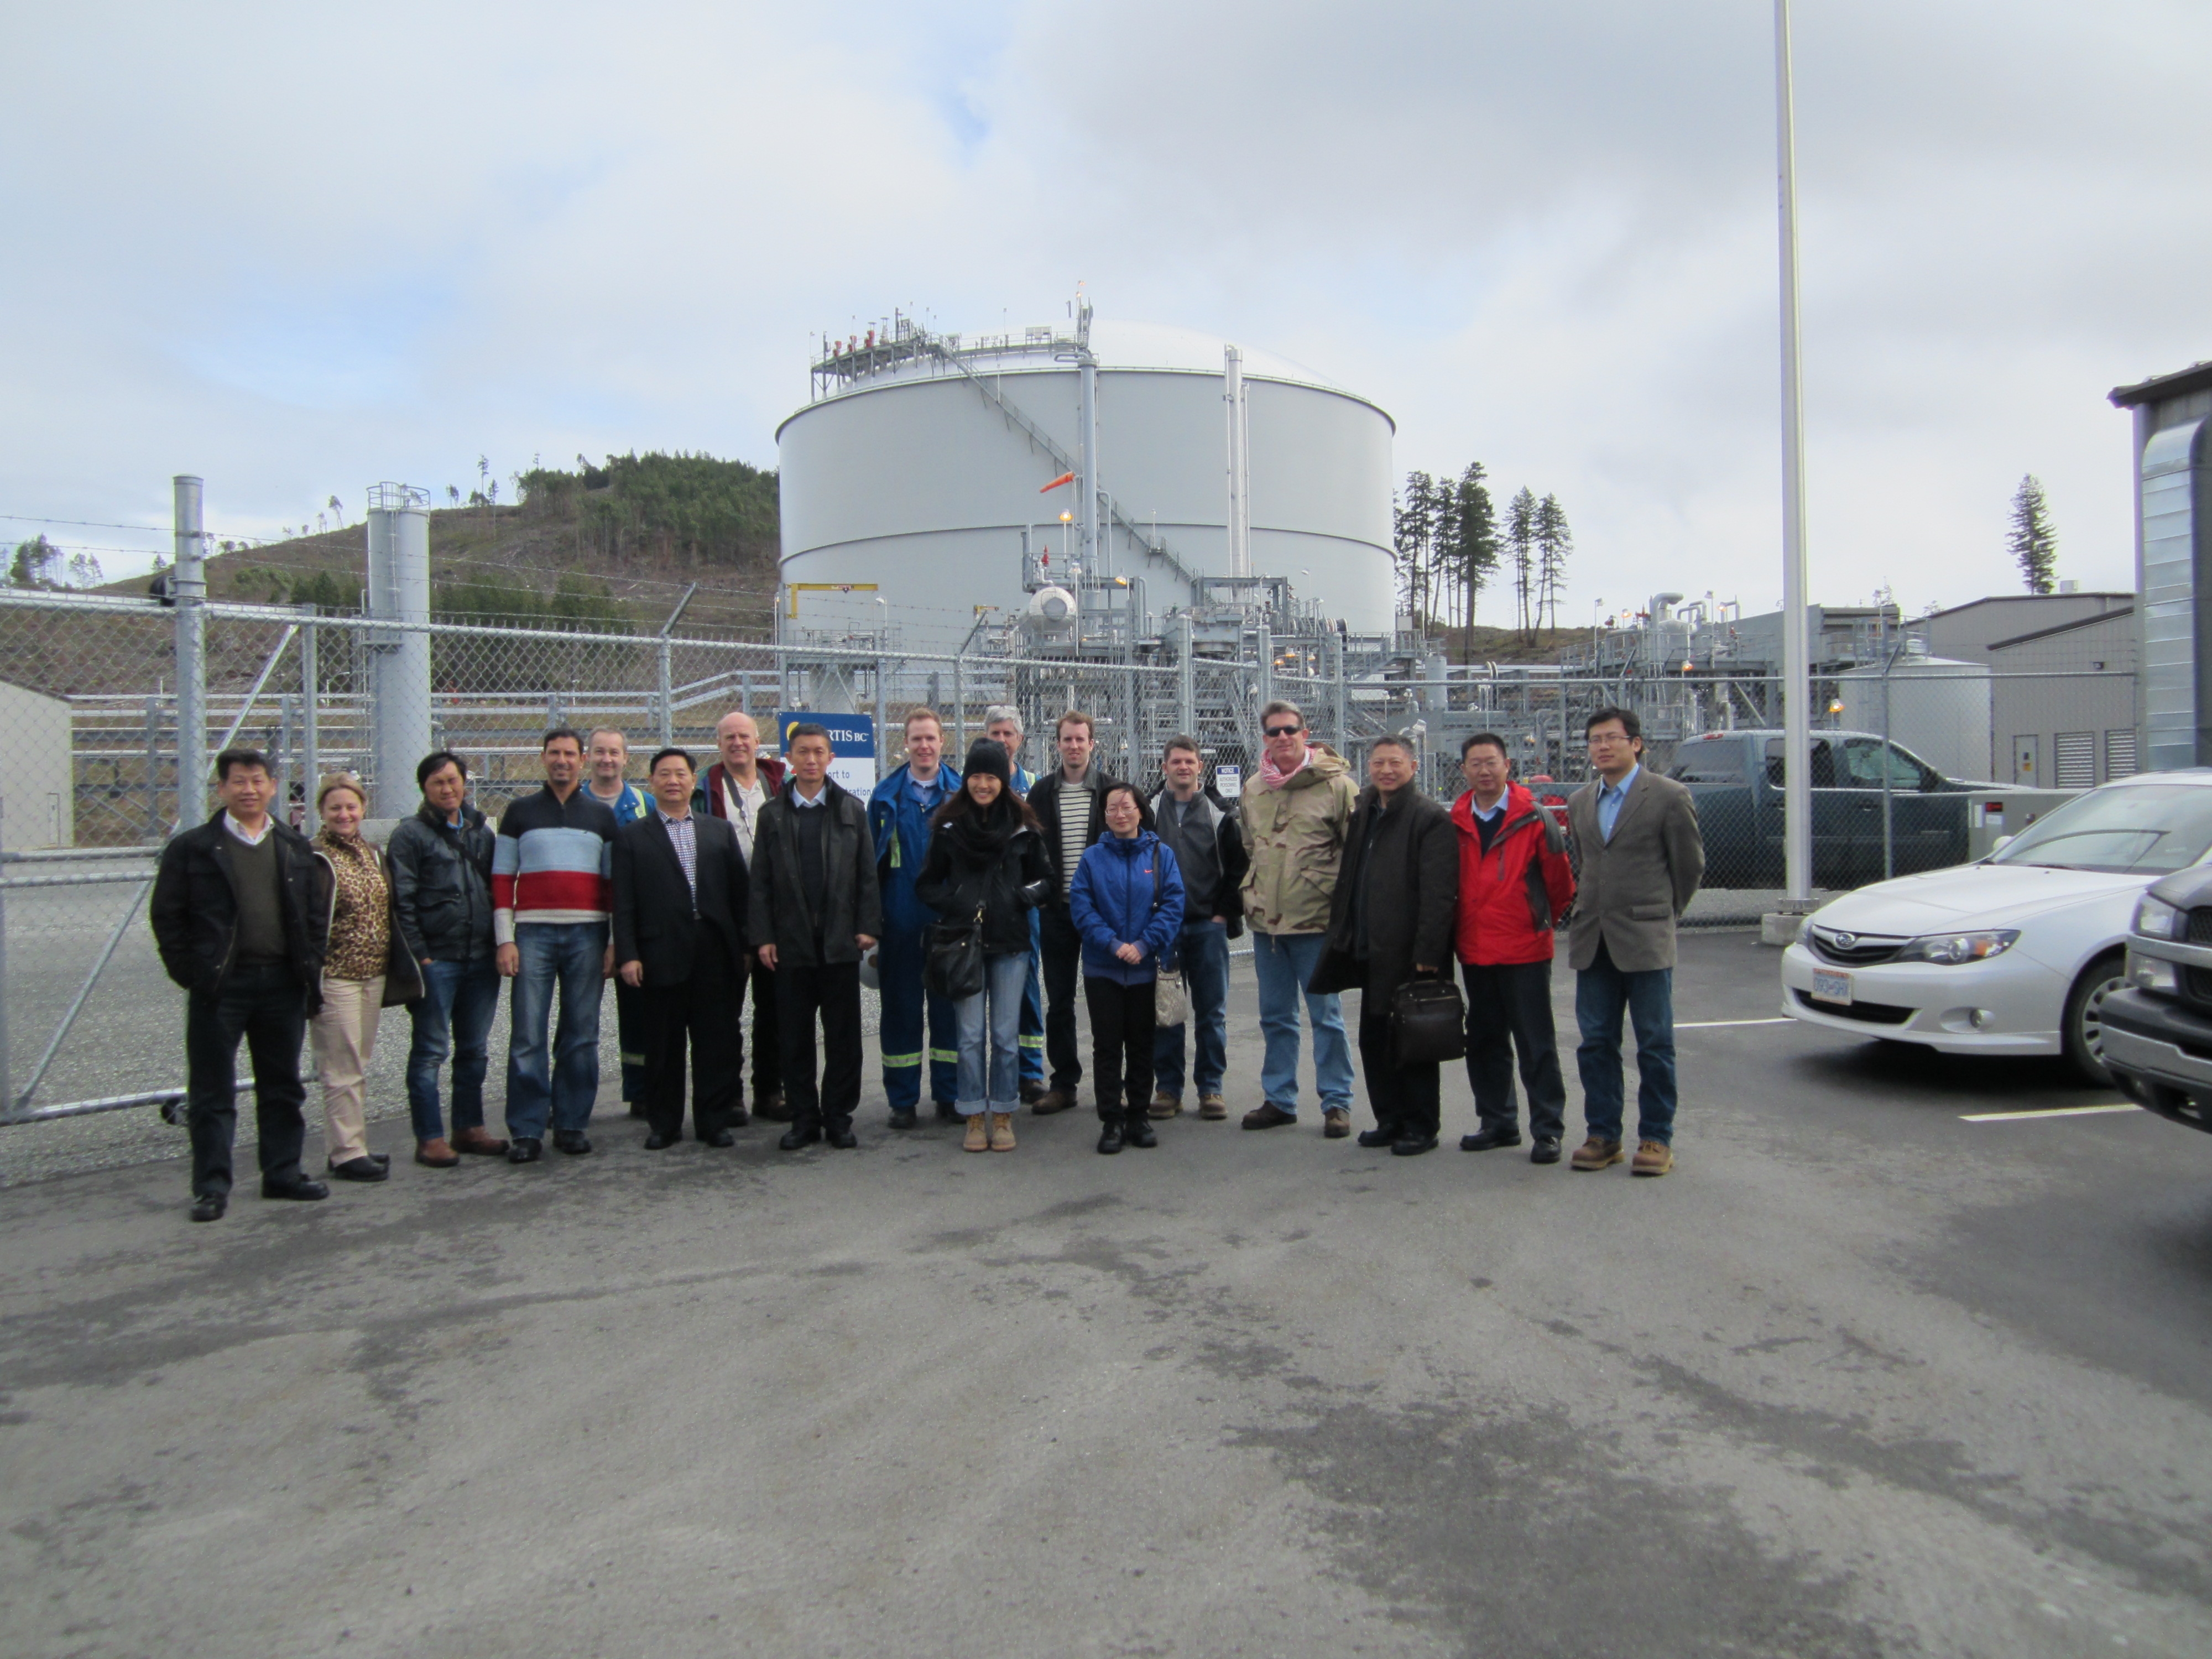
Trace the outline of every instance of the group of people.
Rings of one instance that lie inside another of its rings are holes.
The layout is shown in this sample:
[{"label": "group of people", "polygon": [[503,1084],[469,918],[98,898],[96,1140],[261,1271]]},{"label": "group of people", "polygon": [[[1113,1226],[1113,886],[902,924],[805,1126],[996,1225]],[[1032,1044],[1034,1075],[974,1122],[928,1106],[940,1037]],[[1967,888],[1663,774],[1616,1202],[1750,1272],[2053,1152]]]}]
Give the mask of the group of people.
[{"label": "group of people", "polygon": [[[471,1153],[520,1164],[590,1152],[605,981],[615,981],[623,1097],[654,1151],[694,1138],[722,1147],[753,1117],[784,1124],[781,1147],[857,1146],[864,974],[879,988],[882,1082],[895,1130],[918,1125],[925,1078],[935,1115],[963,1122],[967,1152],[1012,1152],[1018,1111],[1049,1115],[1079,1104],[1078,980],[1088,1016],[1099,1153],[1157,1146],[1156,1122],[1183,1113],[1224,1121],[1230,941],[1251,931],[1265,1058],[1248,1131],[1298,1121],[1302,1006],[1324,1137],[1349,1137],[1353,1076],[1340,994],[1360,991],[1358,1042],[1375,1121],[1358,1143],[1411,1157],[1438,1145],[1441,1068],[1403,1043],[1393,1010],[1413,981],[1462,976],[1466,1063],[1480,1120],[1465,1151],[1519,1146],[1516,1057],[1537,1164],[1560,1160],[1566,1100],[1550,1003],[1555,933],[1567,927],[1588,1135],[1571,1164],[1591,1171],[1624,1161],[1623,1016],[1635,1029],[1639,1081],[1635,1174],[1670,1170],[1675,1095],[1671,1001],[1675,921],[1698,885],[1704,856],[1689,792],[1644,768],[1635,714],[1601,709],[1585,731],[1595,778],[1570,800],[1565,829],[1512,775],[1505,739],[1480,732],[1462,746],[1466,791],[1449,810],[1419,789],[1412,740],[1387,735],[1368,745],[1364,787],[1286,701],[1262,710],[1263,758],[1233,808],[1206,784],[1197,741],[1172,738],[1152,792],[1098,767],[1092,719],[1071,711],[1055,723],[1054,770],[1027,774],[1018,711],[996,706],[956,773],[933,710],[908,714],[902,760],[863,802],[831,778],[829,732],[800,721],[770,757],[750,714],[725,715],[704,773],[683,747],[660,748],[635,785],[621,732],[547,732],[542,789],[511,802],[494,826],[470,802],[465,760],[440,750],[416,769],[422,803],[378,850],[362,836],[366,793],[349,775],[321,781],[312,839],[270,817],[274,769],[258,750],[229,749],[216,760],[219,811],[163,848],[150,915],[165,968],[185,990],[194,1220],[222,1217],[231,1193],[238,1045],[252,1055],[264,1197],[319,1200],[329,1187],[304,1170],[303,1034],[311,1037],[325,1098],[329,1174],[346,1182],[387,1179],[389,1159],[366,1148],[363,1088],[382,1007],[405,1005],[413,1025],[406,1075],[417,1164],[447,1169]],[[485,1125],[488,1041],[502,978],[513,981],[503,1137]],[[752,998],[751,1108],[744,1094],[746,996]],[[450,1136],[439,1092],[450,1062]]]}]

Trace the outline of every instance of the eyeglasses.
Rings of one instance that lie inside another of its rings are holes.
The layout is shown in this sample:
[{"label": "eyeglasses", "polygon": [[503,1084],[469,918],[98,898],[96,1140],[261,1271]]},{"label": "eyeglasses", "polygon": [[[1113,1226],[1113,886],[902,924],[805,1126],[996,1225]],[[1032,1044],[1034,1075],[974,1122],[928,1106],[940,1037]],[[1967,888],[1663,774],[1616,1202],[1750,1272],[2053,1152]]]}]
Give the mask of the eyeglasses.
[{"label": "eyeglasses", "polygon": [[1302,730],[1302,726],[1296,725],[1263,728],[1265,737],[1272,738],[1294,735]]}]

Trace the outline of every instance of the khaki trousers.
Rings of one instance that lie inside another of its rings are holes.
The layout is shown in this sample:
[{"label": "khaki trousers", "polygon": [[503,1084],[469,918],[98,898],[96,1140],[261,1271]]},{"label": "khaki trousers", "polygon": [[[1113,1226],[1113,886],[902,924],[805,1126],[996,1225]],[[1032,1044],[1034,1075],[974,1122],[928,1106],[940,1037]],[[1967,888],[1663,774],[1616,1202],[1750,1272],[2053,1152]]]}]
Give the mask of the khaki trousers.
[{"label": "khaki trousers", "polygon": [[325,976],[322,981],[323,1005],[311,1023],[312,1044],[323,1090],[327,1157],[334,1165],[366,1156],[364,1073],[374,1051],[384,987],[382,976],[361,981]]}]

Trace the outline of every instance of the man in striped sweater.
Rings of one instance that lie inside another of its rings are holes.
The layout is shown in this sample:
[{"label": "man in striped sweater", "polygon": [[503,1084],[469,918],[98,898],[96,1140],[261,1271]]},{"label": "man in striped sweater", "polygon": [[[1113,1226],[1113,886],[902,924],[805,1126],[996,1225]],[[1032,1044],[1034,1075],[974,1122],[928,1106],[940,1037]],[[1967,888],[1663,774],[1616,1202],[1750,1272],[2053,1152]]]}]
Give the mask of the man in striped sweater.
[{"label": "man in striped sweater", "polygon": [[[604,982],[612,970],[610,931],[611,844],[617,827],[613,811],[582,787],[583,742],[577,732],[563,726],[547,732],[541,746],[547,787],[512,803],[499,819],[493,860],[493,928],[499,972],[514,980],[506,1109],[512,1164],[538,1160],[550,1118],[556,1147],[572,1155],[591,1152],[585,1128],[592,1113],[599,1084],[599,1027]],[[548,1032],[556,984],[561,1000],[557,1029]]]}]

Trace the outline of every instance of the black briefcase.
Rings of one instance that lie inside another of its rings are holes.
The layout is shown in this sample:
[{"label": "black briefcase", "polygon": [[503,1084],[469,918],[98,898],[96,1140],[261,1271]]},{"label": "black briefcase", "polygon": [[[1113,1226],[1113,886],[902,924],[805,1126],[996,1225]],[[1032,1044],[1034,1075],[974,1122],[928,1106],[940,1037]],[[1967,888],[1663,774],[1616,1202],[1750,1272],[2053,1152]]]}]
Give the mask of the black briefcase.
[{"label": "black briefcase", "polygon": [[1391,1011],[1392,1058],[1399,1066],[1435,1064],[1465,1057],[1465,1009],[1458,987],[1447,978],[1417,978],[1401,986],[1393,995]]}]

